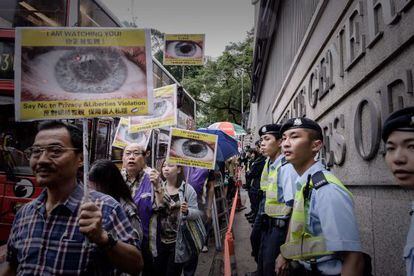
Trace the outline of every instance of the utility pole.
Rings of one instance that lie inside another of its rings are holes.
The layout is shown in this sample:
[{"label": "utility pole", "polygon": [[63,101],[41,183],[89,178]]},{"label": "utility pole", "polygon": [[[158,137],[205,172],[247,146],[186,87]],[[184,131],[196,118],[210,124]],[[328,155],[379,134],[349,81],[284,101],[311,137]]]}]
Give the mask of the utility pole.
[{"label": "utility pole", "polygon": [[244,66],[243,68],[245,57],[245,53],[243,49],[242,65],[241,68],[241,125],[244,130],[243,120],[244,106],[244,87],[243,83],[244,75]]},{"label": "utility pole", "polygon": [[243,93],[243,87],[244,89],[243,84],[244,70],[242,67],[241,76],[241,124],[242,128],[244,128],[243,123],[243,117],[244,109],[243,111],[244,107],[243,109],[244,104],[243,99],[244,94]]}]

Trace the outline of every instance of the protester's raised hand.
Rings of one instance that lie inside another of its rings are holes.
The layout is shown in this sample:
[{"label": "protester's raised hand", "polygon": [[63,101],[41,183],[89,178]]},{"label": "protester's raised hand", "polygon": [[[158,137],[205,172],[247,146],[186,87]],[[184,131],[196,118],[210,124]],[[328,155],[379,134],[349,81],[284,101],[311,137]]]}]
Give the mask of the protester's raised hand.
[{"label": "protester's raised hand", "polygon": [[160,173],[157,170],[153,169],[152,169],[149,175],[150,176],[150,180],[154,187],[154,188],[158,189],[160,180],[159,181],[160,177]]},{"label": "protester's raised hand", "polygon": [[91,242],[95,243],[99,245],[101,244],[105,244],[107,237],[106,233],[102,227],[102,218],[101,203],[98,201],[94,202],[85,202],[81,204],[79,212],[79,219],[78,223],[80,232],[84,234],[88,239]]}]

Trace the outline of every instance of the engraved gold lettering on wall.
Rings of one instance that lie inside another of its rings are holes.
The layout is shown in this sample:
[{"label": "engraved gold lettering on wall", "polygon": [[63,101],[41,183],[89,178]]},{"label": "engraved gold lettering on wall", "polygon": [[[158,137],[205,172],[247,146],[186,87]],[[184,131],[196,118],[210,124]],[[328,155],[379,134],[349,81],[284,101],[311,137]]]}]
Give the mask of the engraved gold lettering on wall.
[{"label": "engraved gold lettering on wall", "polygon": [[310,75],[309,74],[308,91],[308,95],[309,105],[313,108],[315,108],[317,103],[319,89],[318,84],[318,70],[316,67]]},{"label": "engraved gold lettering on wall", "polygon": [[[408,46],[404,49],[393,43],[393,49],[384,47],[391,32],[398,32],[400,27],[404,34],[409,26],[403,26],[402,22],[406,14],[414,5],[414,0],[365,0],[355,2],[333,35],[332,39],[319,53],[303,81],[298,87],[294,96],[285,107],[278,122],[283,123],[290,117],[317,116],[322,122],[325,145],[322,151],[322,156],[328,167],[344,167],[348,148],[354,146],[358,155],[368,163],[382,153],[381,130],[382,124],[387,116],[394,111],[404,107],[414,105],[414,93],[413,68],[404,68],[397,64],[401,61],[391,61],[382,65],[380,61],[393,55],[398,60],[401,52],[409,51],[407,57],[412,59],[412,46]],[[331,104],[335,113],[319,110],[323,106],[317,103],[326,99],[329,103],[332,99],[328,99],[336,92],[347,93],[346,97],[335,100]],[[354,69],[371,75],[364,80],[366,76],[360,75],[352,70],[358,62],[364,62],[365,55],[369,59],[367,63]],[[377,63],[373,61],[380,52],[374,51],[375,47],[384,48]],[[353,97],[358,97],[362,95],[363,99],[355,102]],[[365,37],[369,44],[370,48],[365,47]],[[342,114],[336,114],[340,108]],[[354,86],[355,79],[359,86]],[[306,112],[310,106],[311,112]],[[354,160],[353,155],[348,158]],[[368,87],[376,87],[374,90]]]},{"label": "engraved gold lettering on wall", "polygon": [[384,25],[388,25],[397,23],[400,17],[400,14],[396,12],[394,0],[366,0],[367,8],[367,14],[368,18],[367,21],[368,27],[369,41],[367,46],[370,48],[382,37],[385,26]]},{"label": "engraved gold lettering on wall", "polygon": [[322,157],[325,161],[325,165],[328,167],[332,167],[334,164],[338,166],[342,166],[345,160],[346,152],[346,140],[344,135],[346,130],[345,127],[345,118],[344,114],[340,114],[339,116],[335,116],[332,122],[330,122],[325,126],[323,126],[324,142],[324,147],[322,151]]},{"label": "engraved gold lettering on wall", "polygon": [[332,125],[331,123],[325,126],[320,126],[322,127],[323,135],[323,147],[321,153],[321,158],[325,166],[329,168],[333,166],[334,162],[333,157],[333,153],[331,150],[331,144],[330,142],[332,134]]},{"label": "engraved gold lettering on wall", "polygon": [[341,114],[339,117],[335,117],[333,124],[333,137],[332,141],[333,143],[334,163],[339,166],[343,165],[344,161],[345,161],[346,149],[346,140],[344,136],[346,130],[345,127],[345,123],[344,114]]},{"label": "engraved gold lettering on wall", "polygon": [[326,52],[325,57],[321,59],[320,64],[319,85],[320,92],[319,95],[318,99],[321,100],[334,86],[333,75],[334,77],[333,70],[333,60],[332,53],[330,49],[329,48]]},{"label": "engraved gold lettering on wall", "polygon": [[305,94],[306,88],[304,85],[296,97],[294,98],[291,110],[292,110],[292,117],[303,117],[306,115],[306,111]]},{"label": "engraved gold lettering on wall", "polygon": [[412,70],[407,69],[406,71],[402,70],[402,73],[400,77],[387,84],[379,91],[381,104],[381,115],[383,122],[390,113],[402,108],[413,104],[413,85]]},{"label": "engraved gold lettering on wall", "polygon": [[[358,153],[363,159],[367,161],[371,160],[375,157],[380,145],[380,129],[381,125],[380,116],[378,108],[374,102],[370,98],[365,98],[358,104],[354,118],[354,140],[356,148]],[[366,121],[363,121],[363,113],[366,109],[368,117]],[[370,132],[365,130],[370,129]]]},{"label": "engraved gold lettering on wall", "polygon": [[338,33],[337,37],[339,52],[338,58],[339,60],[338,69],[338,73],[341,78],[345,77],[344,76],[345,66],[345,53],[346,49],[345,38],[345,31],[343,27]]},{"label": "engraved gold lettering on wall", "polygon": [[346,42],[347,64],[346,71],[349,71],[358,61],[365,53],[365,37],[363,28],[363,5],[361,1],[359,1],[355,8],[348,19],[346,27]]}]

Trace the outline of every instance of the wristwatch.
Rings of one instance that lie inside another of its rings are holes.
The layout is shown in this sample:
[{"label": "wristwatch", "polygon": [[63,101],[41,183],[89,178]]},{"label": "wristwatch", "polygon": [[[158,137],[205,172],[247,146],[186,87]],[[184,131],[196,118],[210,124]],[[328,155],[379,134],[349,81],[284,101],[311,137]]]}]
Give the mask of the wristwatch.
[{"label": "wristwatch", "polygon": [[106,249],[112,249],[117,243],[118,241],[119,240],[110,233],[107,233],[108,238],[107,242],[103,247]]}]

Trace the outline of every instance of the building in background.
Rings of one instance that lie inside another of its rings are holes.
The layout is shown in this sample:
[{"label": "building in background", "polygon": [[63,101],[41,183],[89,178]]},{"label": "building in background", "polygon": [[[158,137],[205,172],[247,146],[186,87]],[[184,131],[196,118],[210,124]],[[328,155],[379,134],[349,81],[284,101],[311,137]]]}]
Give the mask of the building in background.
[{"label": "building in background", "polygon": [[403,107],[414,105],[413,77],[414,67],[414,0],[365,0],[361,1],[295,0],[252,0],[255,7],[255,41],[250,113],[248,126],[255,134],[260,125],[273,122],[280,123],[291,117],[304,116],[318,121],[323,128],[325,144],[321,157],[326,165],[350,188],[354,195],[364,251],[372,256],[375,275],[404,275],[402,255],[410,218],[408,211],[414,192],[400,189],[395,183],[384,161],[384,145],[380,138],[382,125],[388,114]]}]

